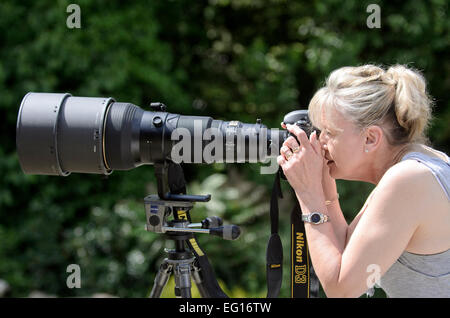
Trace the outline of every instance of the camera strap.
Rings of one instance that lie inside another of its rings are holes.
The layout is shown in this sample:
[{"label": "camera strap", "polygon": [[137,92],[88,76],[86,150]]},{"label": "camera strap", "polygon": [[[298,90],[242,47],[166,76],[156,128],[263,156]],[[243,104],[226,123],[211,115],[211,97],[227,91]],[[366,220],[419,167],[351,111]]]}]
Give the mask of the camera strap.
[{"label": "camera strap", "polygon": [[191,234],[191,238],[186,241],[189,247],[196,257],[199,266],[201,270],[202,283],[208,294],[208,297],[215,298],[229,298],[223,291],[218,283],[213,269],[206,255],[199,245],[197,240],[193,234]]},{"label": "camera strap", "polygon": [[267,298],[277,298],[282,284],[283,249],[281,239],[278,233],[279,212],[278,203],[278,197],[282,198],[282,195],[280,183],[280,173],[277,171],[275,178],[270,203],[271,235],[268,242],[266,253],[266,275],[268,292],[267,293]]},{"label": "camera strap", "polygon": [[[304,223],[301,219],[301,207],[296,199],[295,204],[291,213],[291,242],[290,257],[291,271],[290,276],[291,298],[314,298],[318,297],[319,291],[319,282],[311,263],[307,245]],[[267,287],[268,289],[267,298],[273,298],[278,297],[282,282],[282,274],[283,252],[281,239],[278,233],[279,214],[278,199],[283,197],[281,192],[280,177],[285,178],[280,167],[276,174],[272,191],[270,207],[271,235],[268,242],[266,254]]]},{"label": "camera strap", "polygon": [[296,199],[295,205],[291,213],[291,259],[291,271],[290,275],[291,287],[291,298],[317,298],[319,293],[319,282],[317,276],[316,276],[311,262],[308,248],[304,223],[301,219],[302,211],[299,203]]}]

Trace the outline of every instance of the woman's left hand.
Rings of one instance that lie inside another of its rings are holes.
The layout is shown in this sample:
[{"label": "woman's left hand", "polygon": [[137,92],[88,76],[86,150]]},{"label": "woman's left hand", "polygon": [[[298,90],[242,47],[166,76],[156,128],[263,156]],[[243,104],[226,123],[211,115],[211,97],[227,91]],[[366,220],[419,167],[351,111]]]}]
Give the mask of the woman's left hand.
[{"label": "woman's left hand", "polygon": [[287,130],[297,137],[297,140],[291,136],[286,139],[280,150],[280,156],[277,157],[277,163],[281,166],[286,177],[292,187],[295,191],[297,196],[301,198],[314,198],[323,193],[322,184],[322,176],[324,160],[322,155],[321,146],[318,140],[316,130],[311,134],[309,139],[304,131],[296,125],[287,125]]}]

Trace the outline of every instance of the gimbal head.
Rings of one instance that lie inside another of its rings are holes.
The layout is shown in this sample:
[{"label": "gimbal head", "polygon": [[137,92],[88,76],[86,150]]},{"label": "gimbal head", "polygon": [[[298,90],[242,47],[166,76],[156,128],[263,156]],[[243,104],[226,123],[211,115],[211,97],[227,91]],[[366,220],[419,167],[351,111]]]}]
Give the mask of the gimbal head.
[{"label": "gimbal head", "polygon": [[[161,200],[157,195],[150,195],[144,198],[147,223],[147,231],[159,233],[173,232],[184,233],[199,233],[215,235],[227,240],[234,240],[238,238],[240,234],[240,228],[235,225],[228,225],[213,227],[217,224],[222,222],[211,222],[214,224],[208,224],[205,221],[200,224],[201,228],[198,228],[199,224],[191,224],[189,218],[189,212],[193,206],[193,201],[177,201]],[[170,215],[174,215],[174,220],[170,221],[168,219]],[[181,199],[182,195],[179,196]]]},{"label": "gimbal head", "polygon": [[[190,222],[189,212],[192,208],[195,202],[208,202],[212,196],[208,195],[186,195],[185,181],[182,169],[180,165],[169,161],[155,164],[155,174],[157,179],[158,195],[150,195],[144,198],[147,224],[146,230],[158,233],[174,232],[197,233],[209,234],[219,236],[227,240],[234,240],[238,238],[240,234],[240,228],[235,225],[229,225],[213,227],[209,223],[207,229],[204,223],[201,228],[194,227]],[[174,221],[168,221],[168,217],[172,214],[174,217]]]}]

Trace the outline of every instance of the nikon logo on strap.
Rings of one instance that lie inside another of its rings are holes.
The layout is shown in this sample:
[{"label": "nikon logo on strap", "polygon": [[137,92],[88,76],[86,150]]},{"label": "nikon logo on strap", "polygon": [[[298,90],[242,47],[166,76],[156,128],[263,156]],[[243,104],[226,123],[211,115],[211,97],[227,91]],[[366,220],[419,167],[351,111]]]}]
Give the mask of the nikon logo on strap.
[{"label": "nikon logo on strap", "polygon": [[296,251],[295,249],[296,261],[298,263],[303,263],[303,257],[304,239],[304,233],[298,232],[295,233],[296,239]]},{"label": "nikon logo on strap", "polygon": [[[318,282],[310,263],[305,231],[304,224],[301,220],[301,210],[297,202],[291,214],[291,298],[303,298],[318,297]],[[314,289],[310,287],[314,285]]]},{"label": "nikon logo on strap", "polygon": [[[295,235],[296,239],[295,244],[295,264],[293,264],[294,276],[294,284],[304,284],[308,282],[307,275],[307,265],[303,263],[303,257],[304,253],[307,258],[307,253],[305,254],[305,249],[304,251],[305,244],[304,237],[304,233],[298,232],[296,232]],[[304,265],[299,265],[302,264]]]}]

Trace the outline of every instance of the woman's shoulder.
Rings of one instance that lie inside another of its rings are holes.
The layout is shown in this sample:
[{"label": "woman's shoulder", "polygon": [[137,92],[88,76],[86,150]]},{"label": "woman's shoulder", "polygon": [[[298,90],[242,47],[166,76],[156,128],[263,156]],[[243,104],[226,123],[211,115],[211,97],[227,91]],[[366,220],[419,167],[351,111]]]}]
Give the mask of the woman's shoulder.
[{"label": "woman's shoulder", "polygon": [[382,191],[389,191],[404,194],[403,200],[406,198],[412,204],[420,202],[420,205],[426,204],[430,207],[437,207],[447,206],[449,203],[446,196],[446,190],[436,176],[429,166],[425,165],[418,161],[414,160],[403,160],[389,168],[383,176],[377,186],[375,190]]},{"label": "woman's shoulder", "polygon": [[407,153],[403,155],[402,160],[397,163],[388,169],[380,181],[384,183],[389,182],[397,182],[404,183],[404,186],[411,187],[418,187],[422,188],[424,192],[436,191],[445,195],[450,202],[450,170],[449,157],[444,153],[421,144],[421,147]]},{"label": "woman's shoulder", "polygon": [[423,182],[428,177],[432,177],[432,173],[429,168],[417,161],[413,160],[404,160],[395,164],[387,170],[381,179],[379,185],[387,183],[408,183],[422,180]]},{"label": "woman's shoulder", "polygon": [[447,154],[441,151],[432,148],[423,144],[415,144],[410,147],[408,153],[404,154],[402,161],[406,158],[412,158],[419,157],[423,159],[427,158],[428,159],[437,159],[441,160],[446,163],[449,163],[449,158]]},{"label": "woman's shoulder", "polygon": [[[449,158],[445,153],[422,144],[415,144],[410,147],[407,152],[403,154],[399,162],[395,164],[387,170],[382,179],[395,179],[412,180],[423,177],[426,175],[431,176],[434,174],[430,170],[430,165],[424,164],[423,163],[427,163],[433,160],[434,164],[438,161],[440,165],[444,165],[449,162]],[[406,160],[408,159],[416,159],[414,160]]]},{"label": "woman's shoulder", "polygon": [[418,200],[432,204],[443,201],[447,201],[442,187],[429,167],[415,160],[405,160],[399,162],[388,169],[383,176],[377,186],[375,190],[384,191],[400,192],[406,195],[410,194],[407,198],[413,202]]},{"label": "woman's shoulder", "polygon": [[[431,254],[440,252],[448,249],[450,218],[449,210],[450,202],[448,195],[448,179],[448,169],[445,164],[437,163],[442,171],[440,171],[433,165],[436,164],[436,157],[428,156],[434,163],[430,164],[427,158],[418,158],[423,160],[404,160],[391,167],[386,173],[383,182],[386,189],[404,194],[403,198],[396,197],[392,199],[400,205],[408,208],[408,216],[416,217],[420,224],[409,242],[406,250],[410,252],[421,254]],[[425,159],[426,164],[422,164]]]}]

